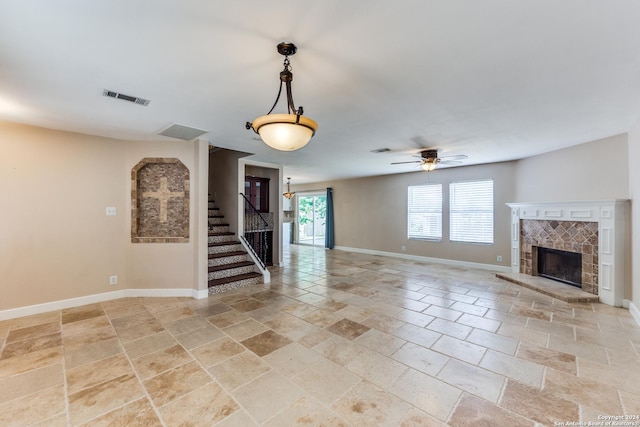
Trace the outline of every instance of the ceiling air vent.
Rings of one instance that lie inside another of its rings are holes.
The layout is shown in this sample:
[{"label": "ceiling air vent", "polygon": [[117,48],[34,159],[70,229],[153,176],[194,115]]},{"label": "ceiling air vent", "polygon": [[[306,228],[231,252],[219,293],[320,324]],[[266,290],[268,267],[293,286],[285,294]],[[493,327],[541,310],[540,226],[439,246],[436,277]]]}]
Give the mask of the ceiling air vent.
[{"label": "ceiling air vent", "polygon": [[381,148],[379,149],[371,150],[372,153],[382,153],[392,151],[388,148]]},{"label": "ceiling air vent", "polygon": [[103,96],[105,96],[132,102],[139,105],[148,106],[150,100],[145,99],[116,92],[105,89],[103,91]]},{"label": "ceiling air vent", "polygon": [[207,133],[208,131],[177,124],[173,124],[162,131],[158,134],[165,136],[188,141],[192,140],[202,135]]}]

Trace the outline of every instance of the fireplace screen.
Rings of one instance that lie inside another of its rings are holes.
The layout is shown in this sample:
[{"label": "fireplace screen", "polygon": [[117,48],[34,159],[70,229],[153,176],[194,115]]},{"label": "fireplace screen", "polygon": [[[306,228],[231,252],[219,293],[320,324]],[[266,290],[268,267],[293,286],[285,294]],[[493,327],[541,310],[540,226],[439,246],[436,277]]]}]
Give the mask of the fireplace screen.
[{"label": "fireplace screen", "polygon": [[582,288],[582,254],[578,253],[539,247],[538,248],[538,275]]}]

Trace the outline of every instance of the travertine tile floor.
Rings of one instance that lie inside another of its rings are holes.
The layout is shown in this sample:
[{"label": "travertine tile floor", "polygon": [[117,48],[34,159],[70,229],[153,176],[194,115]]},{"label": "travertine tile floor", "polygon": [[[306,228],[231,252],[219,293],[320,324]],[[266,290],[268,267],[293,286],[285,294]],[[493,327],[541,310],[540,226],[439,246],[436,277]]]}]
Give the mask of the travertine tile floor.
[{"label": "travertine tile floor", "polygon": [[627,310],[596,304],[567,304],[496,278],[489,272],[293,245],[287,253],[286,267],[273,269],[272,284],[240,289],[199,301],[187,298],[129,298],[0,322],[0,425],[66,426],[70,425],[113,426],[160,425],[275,426],[313,425],[336,426],[552,426],[556,422],[598,421],[598,416],[640,415],[640,330]]}]

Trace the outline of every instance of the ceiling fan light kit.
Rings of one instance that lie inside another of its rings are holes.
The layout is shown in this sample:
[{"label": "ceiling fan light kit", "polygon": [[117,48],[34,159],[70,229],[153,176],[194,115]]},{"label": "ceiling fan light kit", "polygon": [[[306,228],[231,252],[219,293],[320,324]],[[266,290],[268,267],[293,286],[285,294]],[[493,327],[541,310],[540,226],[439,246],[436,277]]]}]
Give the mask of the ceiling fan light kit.
[{"label": "ceiling fan light kit", "polygon": [[410,161],[404,162],[395,162],[390,164],[420,163],[420,167],[426,172],[430,172],[436,169],[439,163],[443,162],[449,164],[457,164],[462,163],[458,160],[462,160],[468,158],[466,155],[457,155],[441,157],[438,156],[438,151],[435,149],[426,149],[419,152],[421,160]]},{"label": "ceiling fan light kit", "polygon": [[423,170],[427,172],[433,171],[437,167],[437,163],[438,163],[437,159],[433,159],[435,160],[424,160],[420,165]]},{"label": "ceiling fan light kit", "polygon": [[[303,107],[296,108],[293,100],[291,84],[293,77],[288,56],[296,54],[297,48],[293,43],[282,42],[277,45],[277,52],[284,56],[284,69],[280,73],[280,87],[275,101],[270,111],[265,115],[259,117],[250,122],[246,122],[246,129],[251,129],[259,135],[265,144],[280,151],[293,151],[304,147],[314,135],[319,125],[314,120],[303,116]],[[279,101],[282,91],[283,83],[285,87],[287,100],[287,114],[271,114]]]}]

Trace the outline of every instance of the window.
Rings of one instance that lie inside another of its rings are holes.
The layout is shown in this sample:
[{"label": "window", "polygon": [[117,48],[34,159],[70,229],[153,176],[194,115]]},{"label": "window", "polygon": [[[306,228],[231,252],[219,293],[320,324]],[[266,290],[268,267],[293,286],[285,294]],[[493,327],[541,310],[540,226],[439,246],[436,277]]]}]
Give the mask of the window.
[{"label": "window", "polygon": [[408,186],[408,239],[423,239],[442,240],[442,184],[434,184],[432,185]]},{"label": "window", "polygon": [[492,179],[482,181],[458,182],[450,184],[450,241],[463,242],[493,244],[493,228],[494,216],[493,183]]}]

